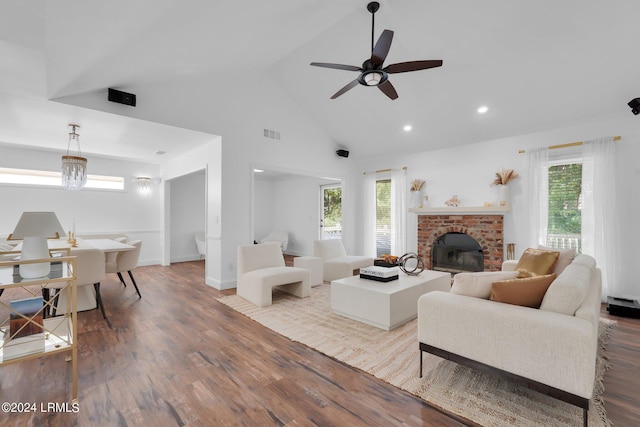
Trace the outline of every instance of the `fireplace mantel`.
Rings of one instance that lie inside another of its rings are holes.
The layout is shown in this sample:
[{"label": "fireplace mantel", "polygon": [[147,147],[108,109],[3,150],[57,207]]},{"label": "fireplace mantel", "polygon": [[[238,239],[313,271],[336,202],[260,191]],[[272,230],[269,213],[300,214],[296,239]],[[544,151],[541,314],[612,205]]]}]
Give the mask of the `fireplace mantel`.
[{"label": "fireplace mantel", "polygon": [[441,215],[445,214],[460,215],[503,215],[508,212],[511,212],[511,206],[485,206],[471,207],[463,206],[461,207],[434,207],[410,208],[409,211],[417,214],[418,215]]}]

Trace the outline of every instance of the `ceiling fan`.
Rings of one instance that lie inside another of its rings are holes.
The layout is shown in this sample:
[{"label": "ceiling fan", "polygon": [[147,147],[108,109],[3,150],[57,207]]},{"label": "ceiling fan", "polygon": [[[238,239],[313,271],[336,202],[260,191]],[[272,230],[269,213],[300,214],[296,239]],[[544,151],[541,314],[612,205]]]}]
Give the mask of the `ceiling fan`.
[{"label": "ceiling fan", "polygon": [[313,62],[309,65],[315,66],[343,70],[360,72],[359,77],[349,83],[333,95],[330,99],[335,99],[359,84],[366,86],[376,86],[386,95],[394,101],[398,96],[396,90],[388,79],[388,74],[393,74],[428,69],[442,66],[443,60],[426,60],[412,61],[392,64],[382,68],[385,59],[389,52],[393,37],[393,31],[385,29],[382,33],[378,40],[374,46],[374,37],[375,15],[380,6],[379,2],[370,2],[367,6],[367,10],[372,13],[371,57],[363,62],[362,67],[340,64]]}]

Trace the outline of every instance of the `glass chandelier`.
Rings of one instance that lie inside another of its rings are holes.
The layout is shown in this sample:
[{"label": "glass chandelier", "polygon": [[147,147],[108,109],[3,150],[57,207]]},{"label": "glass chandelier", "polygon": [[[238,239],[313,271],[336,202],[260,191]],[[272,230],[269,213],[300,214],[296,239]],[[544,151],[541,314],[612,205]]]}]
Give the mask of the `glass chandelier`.
[{"label": "glass chandelier", "polygon": [[[79,134],[76,133],[76,129],[81,126],[74,124],[67,125],[72,128],[69,134],[68,146],[66,155],[62,156],[62,185],[64,189],[73,191],[80,190],[86,184],[87,178],[87,159],[81,156]],[[77,146],[77,151],[76,155],[70,155],[69,152],[72,142],[75,141]]]}]

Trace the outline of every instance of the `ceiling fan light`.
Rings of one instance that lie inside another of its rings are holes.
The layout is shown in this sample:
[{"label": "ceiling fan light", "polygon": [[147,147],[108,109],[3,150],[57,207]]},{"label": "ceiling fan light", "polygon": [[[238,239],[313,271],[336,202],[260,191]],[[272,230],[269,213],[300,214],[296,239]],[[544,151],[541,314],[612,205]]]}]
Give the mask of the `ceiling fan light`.
[{"label": "ceiling fan light", "polygon": [[372,72],[368,73],[363,76],[365,83],[369,86],[375,86],[380,84],[383,76],[382,73],[376,72]]}]

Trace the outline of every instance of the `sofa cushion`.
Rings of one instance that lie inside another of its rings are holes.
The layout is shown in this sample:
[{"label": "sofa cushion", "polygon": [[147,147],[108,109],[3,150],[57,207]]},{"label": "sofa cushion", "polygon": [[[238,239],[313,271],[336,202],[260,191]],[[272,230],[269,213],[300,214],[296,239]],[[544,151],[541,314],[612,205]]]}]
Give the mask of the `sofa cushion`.
[{"label": "sofa cushion", "polygon": [[555,251],[559,252],[558,259],[554,267],[553,272],[557,275],[561,274],[564,270],[573,260],[576,256],[576,248],[564,249],[556,249],[548,247],[541,245],[539,245],[538,249],[550,251]]},{"label": "sofa cushion", "polygon": [[502,280],[515,279],[518,275],[518,271],[497,271],[494,272],[457,273],[454,277],[454,281],[450,291],[452,293],[474,297],[488,299],[491,293],[491,287],[493,282]]},{"label": "sofa cushion", "polygon": [[556,277],[555,273],[547,275],[515,279],[493,282],[490,299],[494,301],[534,308],[539,308],[546,292],[548,288]]},{"label": "sofa cushion", "polygon": [[587,266],[581,265],[573,261],[553,282],[549,287],[543,299],[540,310],[546,311],[550,311],[573,316],[584,300],[588,292],[591,280],[592,269]]},{"label": "sofa cushion", "polygon": [[519,272],[519,278],[546,275],[552,272],[557,261],[559,256],[559,251],[551,251],[529,248],[525,250],[515,269]]}]

